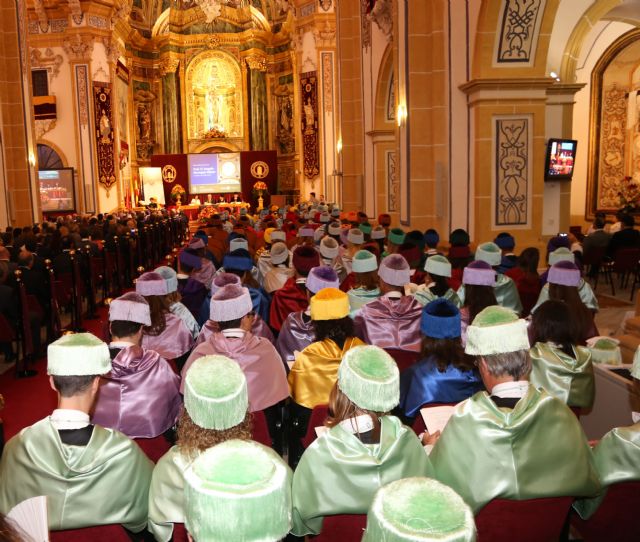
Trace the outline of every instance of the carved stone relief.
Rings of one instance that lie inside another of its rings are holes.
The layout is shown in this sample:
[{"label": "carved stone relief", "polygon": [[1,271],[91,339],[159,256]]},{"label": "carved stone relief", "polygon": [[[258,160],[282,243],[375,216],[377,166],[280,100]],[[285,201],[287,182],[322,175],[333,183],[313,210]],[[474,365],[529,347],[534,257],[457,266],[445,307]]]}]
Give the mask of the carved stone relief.
[{"label": "carved stone relief", "polygon": [[76,75],[77,94],[80,123],[83,126],[87,126],[88,122],[88,67],[85,65],[75,65]]},{"label": "carved stone relief", "polygon": [[68,0],[68,4],[70,9],[73,22],[77,25],[81,24],[83,20],[83,15],[80,0]]},{"label": "carved stone relief", "polygon": [[369,17],[370,11],[371,9],[369,0],[360,0],[360,5],[361,33],[362,47],[366,49],[370,47],[371,43],[371,20]]},{"label": "carved stone relief", "polygon": [[54,80],[58,76],[60,68],[63,62],[63,58],[62,55],[54,53],[51,48],[47,48],[44,52],[40,49],[31,49],[30,56],[30,64],[32,68],[45,68],[48,70],[50,78],[50,82]]},{"label": "carved stone relief", "polygon": [[388,194],[388,211],[393,212],[398,212],[400,209],[400,180],[397,174],[396,157],[396,151],[386,151],[387,192]]},{"label": "carved stone relief", "polygon": [[267,72],[267,60],[265,56],[253,54],[245,58],[246,63],[249,69],[256,70],[263,72]]},{"label": "carved stone relief", "polygon": [[369,15],[370,20],[376,24],[385,36],[389,42],[392,39],[393,29],[393,4],[392,0],[377,0]]},{"label": "carved stone relief", "polygon": [[333,58],[331,53],[323,52],[321,54],[322,62],[323,84],[323,98],[324,112],[329,113],[333,112]]},{"label": "carved stone relief", "polygon": [[56,127],[56,119],[47,119],[45,120],[35,120],[35,132],[37,140],[41,139],[45,134],[52,130]]},{"label": "carved stone relief", "polygon": [[33,0],[33,5],[38,19],[38,23],[39,29],[42,33],[48,32],[49,28],[49,23],[47,14],[45,8],[44,4],[44,0]]},{"label": "carved stone relief", "polygon": [[134,109],[135,113],[136,145],[137,157],[141,160],[148,160],[152,153],[156,140],[154,132],[154,109],[157,95],[149,90],[139,89],[134,93]]},{"label": "carved stone relief", "polygon": [[63,49],[71,61],[90,61],[93,49],[93,37],[89,36],[83,36],[79,34],[74,34],[63,41]]},{"label": "carved stone relief", "polygon": [[331,9],[332,5],[332,0],[319,0],[319,4],[322,10],[326,12],[327,12]]},{"label": "carved stone relief", "polygon": [[497,52],[497,63],[529,63],[535,53],[535,48],[537,41],[537,32],[544,10],[546,0],[503,0],[502,17],[499,30]]},{"label": "carved stone relief", "polygon": [[627,119],[627,98],[626,89],[614,84],[603,89],[600,142],[597,208],[619,208],[619,198],[618,193],[620,182],[625,177],[625,139]]},{"label": "carved stone relief", "polygon": [[278,147],[278,152],[282,155],[293,154],[295,150],[294,119],[294,104],[293,89],[287,85],[281,85],[274,90],[276,119],[276,143]]},{"label": "carved stone relief", "polygon": [[195,2],[200,8],[204,14],[206,19],[206,23],[212,23],[220,16],[222,7],[220,0],[195,0]]}]

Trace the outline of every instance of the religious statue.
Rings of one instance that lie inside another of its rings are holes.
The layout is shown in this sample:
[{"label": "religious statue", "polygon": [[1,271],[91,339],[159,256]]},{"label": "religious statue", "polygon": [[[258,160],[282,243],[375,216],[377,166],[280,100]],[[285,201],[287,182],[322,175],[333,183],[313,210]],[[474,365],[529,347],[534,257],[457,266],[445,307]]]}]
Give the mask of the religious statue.
[{"label": "religious statue", "polygon": [[139,140],[151,140],[151,116],[148,105],[143,104],[139,104],[137,112],[138,112],[138,122]]},{"label": "religious statue", "polygon": [[103,142],[109,143],[109,136],[111,132],[111,124],[109,119],[106,114],[105,109],[102,109],[99,124],[99,129],[101,137]]},{"label": "religious statue", "polygon": [[315,129],[315,112],[310,98],[309,97],[303,107],[304,108],[305,122],[305,133],[309,134],[314,133]]}]

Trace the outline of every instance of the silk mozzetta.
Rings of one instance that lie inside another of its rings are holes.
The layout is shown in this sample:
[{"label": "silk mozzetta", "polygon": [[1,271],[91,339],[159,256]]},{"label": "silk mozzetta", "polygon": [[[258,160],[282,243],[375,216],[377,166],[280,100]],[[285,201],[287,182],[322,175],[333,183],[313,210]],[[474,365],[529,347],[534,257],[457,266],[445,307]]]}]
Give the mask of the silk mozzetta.
[{"label": "silk mozzetta", "polygon": [[628,427],[615,428],[605,435],[595,448],[594,453],[596,467],[600,476],[601,483],[605,490],[602,494],[595,498],[576,501],[573,505],[583,519],[589,518],[597,509],[604,499],[608,486],[619,483],[640,480],[640,422]]},{"label": "silk mozzetta", "polygon": [[595,393],[594,375],[590,351],[586,347],[573,346],[574,357],[569,356],[553,344],[537,342],[530,350],[532,365],[530,380],[534,386],[542,388],[568,405],[573,407],[590,408],[593,404]]},{"label": "silk mozzetta", "polygon": [[315,341],[315,333],[313,323],[309,315],[305,316],[303,311],[293,313],[289,314],[283,324],[276,343],[276,347],[281,357],[285,362],[294,360],[294,351],[301,352],[305,348]]},{"label": "silk mozzetta", "polygon": [[284,287],[288,280],[295,276],[295,272],[292,268],[286,267],[273,267],[265,274],[263,284],[264,288],[267,293],[272,293]]},{"label": "silk mozzetta", "polygon": [[185,325],[192,335],[193,339],[196,339],[199,333],[200,328],[196,320],[193,315],[189,310],[184,304],[180,302],[176,302],[171,305],[170,309],[173,314],[182,320]]},{"label": "silk mozzetta", "polygon": [[95,525],[122,524],[131,531],[138,532],[145,527],[147,520],[148,494],[153,465],[136,444],[119,432],[94,426],[91,438],[87,446],[67,446],[62,443],[58,433],[48,417],[24,429],[7,443],[0,464],[0,512],[6,514],[14,506],[24,500],[39,495],[47,495],[48,520],[50,530],[76,529]]},{"label": "silk mozzetta", "polygon": [[200,282],[209,290],[211,286],[211,283],[216,272],[215,266],[206,258],[201,258],[202,263],[202,267],[193,271],[192,278]]},{"label": "silk mozzetta", "polygon": [[191,334],[181,319],[176,316],[172,313],[165,313],[166,327],[163,332],[158,335],[143,334],[142,341],[142,345],[145,349],[154,350],[167,360],[176,359],[190,351],[193,346],[194,341]]},{"label": "silk mozzetta", "polygon": [[371,505],[375,492],[383,485],[402,478],[433,475],[430,461],[414,432],[393,416],[386,416],[381,419],[381,432],[379,444],[363,444],[357,437],[338,425],[316,440],[304,453],[294,473],[293,484],[293,524],[292,533],[298,536],[320,533],[324,516],[340,514],[365,514]]},{"label": "silk mozzetta", "polygon": [[344,353],[355,346],[364,345],[362,341],[354,337],[346,339],[344,348],[340,349],[336,343],[329,339],[312,343],[297,356],[289,374],[288,379],[291,396],[296,403],[311,409],[318,404],[328,404],[330,392],[337,379],[337,372]]},{"label": "silk mozzetta", "polygon": [[180,379],[167,362],[156,352],[133,345],[121,350],[112,362],[112,371],[102,378],[99,392],[95,407],[92,422],[119,431],[132,438],[152,438],[162,434],[174,425],[179,415],[182,404],[182,400],[179,389]]},{"label": "silk mozzetta", "polygon": [[[431,290],[424,285],[420,285],[417,289],[413,294],[415,298],[420,304],[424,306],[440,297],[434,294]],[[456,292],[450,288],[449,288],[442,297],[453,303],[456,307],[460,308],[462,305],[460,300]]]},{"label": "silk mozzetta", "polygon": [[[584,279],[580,279],[580,282],[578,286],[578,292],[582,301],[586,307],[594,311],[599,311],[599,305],[596,297],[590,285]],[[549,299],[549,285],[548,283],[543,286],[540,292],[537,302],[531,311],[532,313],[543,303]]]},{"label": "silk mozzetta", "polygon": [[[265,338],[270,342],[274,343],[275,339],[271,330],[259,315],[255,315],[252,325],[251,331],[253,335]],[[210,320],[207,320],[203,326],[196,340],[195,347],[206,341],[215,333],[219,331],[217,323]]]},{"label": "silk mozzetta", "polygon": [[[511,309],[521,315],[523,308],[515,282],[510,277],[497,273],[496,284],[494,287],[494,291],[498,304],[504,307]],[[458,290],[457,293],[461,303],[464,304],[465,296],[465,288],[463,283]]]},{"label": "silk mozzetta", "polygon": [[274,292],[270,310],[270,324],[273,329],[280,331],[283,323],[289,313],[294,312],[303,311],[307,309],[309,304],[305,285],[297,285],[295,277],[291,277],[282,288]]},{"label": "silk mozzetta", "polygon": [[216,354],[226,356],[236,361],[242,369],[247,379],[247,385],[250,407],[252,412],[266,409],[289,396],[288,390],[286,372],[282,361],[274,346],[264,338],[256,336],[249,332],[244,333],[241,338],[227,337],[218,332],[213,334],[204,342],[194,349],[182,370],[182,376],[181,391],[184,392],[184,378],[192,363],[203,356]]},{"label": "silk mozzetta", "polygon": [[478,391],[485,388],[476,370],[464,371],[449,364],[443,373],[438,369],[437,364],[432,358],[425,358],[401,372],[400,387],[400,406],[406,416],[412,417],[417,415],[421,406],[430,403],[457,403],[470,397]]},{"label": "silk mozzetta", "polygon": [[247,287],[251,297],[253,309],[256,315],[259,315],[262,319],[268,323],[271,298],[262,288]]},{"label": "silk mozzetta", "polygon": [[430,455],[437,479],[454,489],[476,513],[490,501],[499,498],[518,500],[559,496],[592,496],[599,492],[600,487],[593,456],[579,422],[566,405],[546,392],[529,385],[528,391],[513,409],[498,408],[486,392],[480,392],[458,405]]},{"label": "silk mozzetta", "polygon": [[392,298],[383,296],[363,306],[354,319],[357,334],[365,343],[384,348],[396,349],[417,352],[421,349],[422,337],[420,323],[423,306],[412,296],[403,296],[399,298]]},{"label": "silk mozzetta", "polygon": [[379,289],[367,290],[363,288],[353,288],[347,291],[349,298],[350,311],[353,318],[356,312],[365,305],[379,298],[381,294]]}]

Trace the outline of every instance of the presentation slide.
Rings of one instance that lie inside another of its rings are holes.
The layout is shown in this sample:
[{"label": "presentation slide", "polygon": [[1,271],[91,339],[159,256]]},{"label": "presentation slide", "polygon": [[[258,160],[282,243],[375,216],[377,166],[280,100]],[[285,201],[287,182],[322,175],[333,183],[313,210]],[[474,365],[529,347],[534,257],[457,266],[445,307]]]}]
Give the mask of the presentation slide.
[{"label": "presentation slide", "polygon": [[240,173],[240,153],[221,153],[219,154],[188,154],[189,190],[190,194],[228,193],[241,192]]},{"label": "presentation slide", "polygon": [[64,168],[66,169],[48,170],[39,170],[38,175],[40,187],[40,193],[41,207],[44,212],[71,211],[75,210],[75,204],[73,178],[73,168]]}]

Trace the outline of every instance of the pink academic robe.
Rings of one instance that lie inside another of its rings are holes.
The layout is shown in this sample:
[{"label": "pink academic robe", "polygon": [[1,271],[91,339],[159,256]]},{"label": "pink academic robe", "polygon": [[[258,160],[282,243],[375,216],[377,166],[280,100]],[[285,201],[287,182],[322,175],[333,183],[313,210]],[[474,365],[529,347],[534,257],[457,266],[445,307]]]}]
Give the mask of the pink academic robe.
[{"label": "pink academic robe", "polygon": [[395,299],[383,296],[363,306],[354,320],[357,335],[366,343],[383,348],[398,349],[408,351],[419,352],[421,348],[422,336],[420,328],[422,305],[412,296],[403,296]]},{"label": "pink academic robe", "polygon": [[92,423],[117,430],[132,438],[152,438],[160,435],[174,425],[180,413],[182,402],[179,388],[181,379],[157,352],[133,345],[121,350],[113,360],[111,372],[102,378],[93,416]]},{"label": "pink academic robe", "polygon": [[171,313],[165,314],[166,324],[165,330],[159,335],[155,336],[153,335],[143,334],[142,342],[142,346],[147,349],[156,351],[164,358],[168,360],[176,359],[188,352],[192,349],[194,342],[192,335],[182,320],[178,317]]},{"label": "pink academic robe", "polygon": [[[275,339],[272,331],[260,316],[257,313],[254,318],[251,330],[252,334],[259,337],[263,337],[273,344]],[[216,323],[210,320],[207,320],[201,329],[195,343],[196,347],[207,340],[216,332],[218,332],[218,328]]]},{"label": "pink academic robe", "polygon": [[184,379],[191,365],[195,360],[207,355],[224,355],[236,361],[242,369],[247,379],[247,384],[250,407],[251,412],[263,410],[288,397],[289,393],[286,372],[282,361],[274,346],[267,340],[248,332],[241,338],[227,338],[221,333],[214,333],[204,342],[197,346],[191,354],[182,370],[181,392],[184,392]]}]

